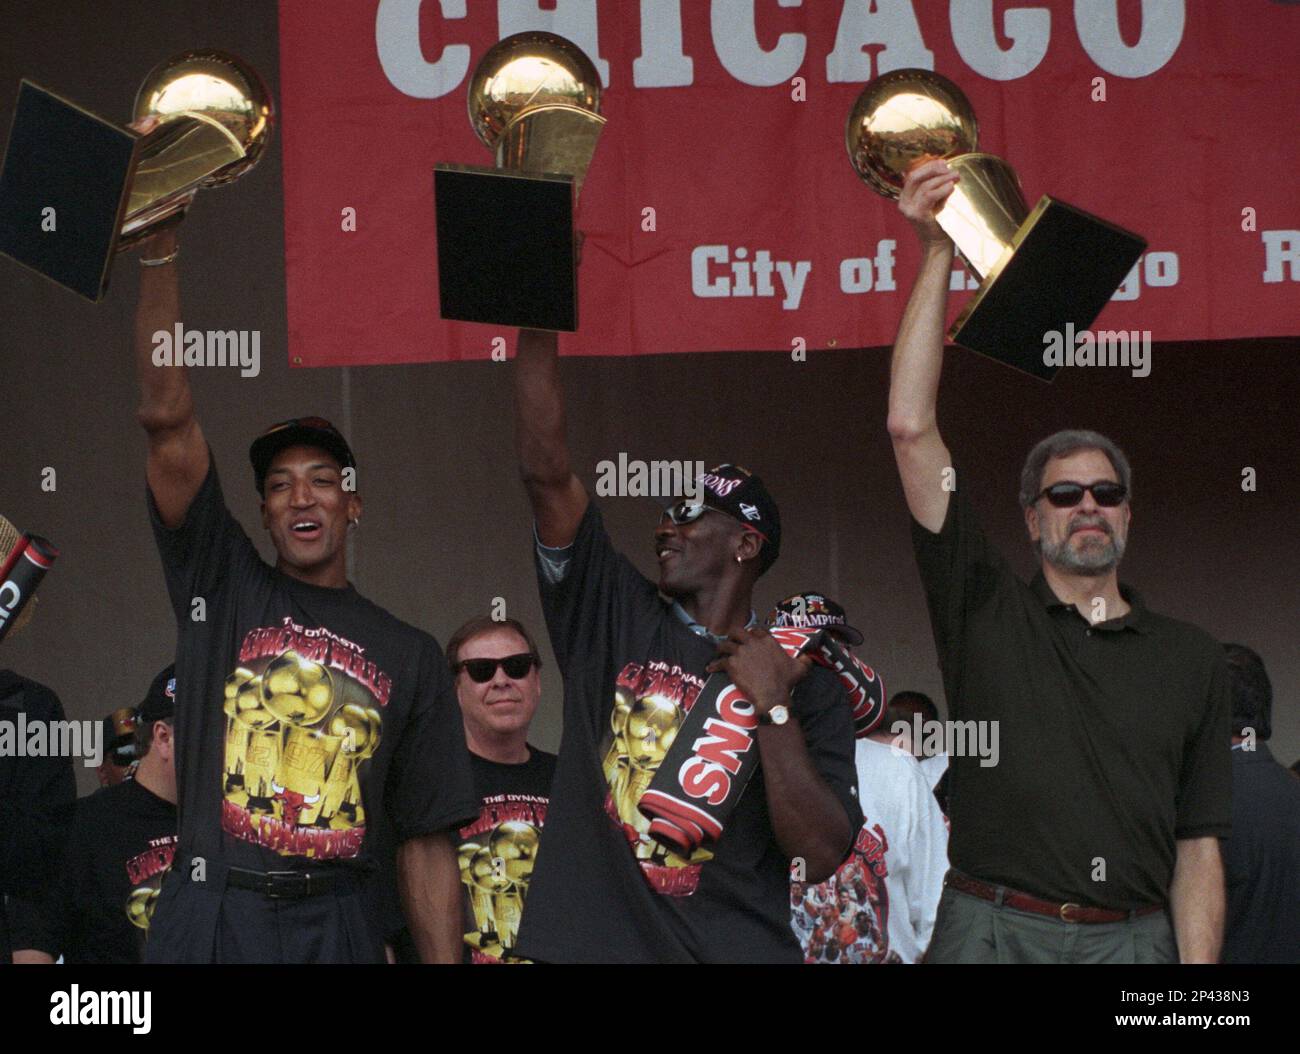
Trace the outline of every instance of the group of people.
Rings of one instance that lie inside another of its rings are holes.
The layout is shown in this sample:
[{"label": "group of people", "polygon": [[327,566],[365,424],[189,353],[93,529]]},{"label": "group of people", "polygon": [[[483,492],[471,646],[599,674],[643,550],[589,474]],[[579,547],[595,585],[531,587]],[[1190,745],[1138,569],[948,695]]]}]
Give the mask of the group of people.
[{"label": "group of people", "polygon": [[[517,456],[535,522],[535,567],[549,641],[563,680],[563,737],[556,757],[527,742],[540,691],[540,648],[518,621],[472,618],[446,647],[359,594],[346,578],[346,538],[362,518],[354,455],[343,434],[319,417],[282,421],[253,440],[249,459],[276,562],[268,565],[228,510],[183,366],[153,364],[151,335],[180,321],[175,228],[145,242],[135,336],[150,515],[177,624],[175,668],[160,674],[138,714],[133,778],[81,803],[60,856],[51,799],[20,818],[31,834],[11,847],[4,886],[19,955],[74,961],[129,952],[147,962],[537,961],[542,962],[1199,962],[1296,958],[1300,951],[1300,784],[1267,755],[1271,693],[1258,656],[1152,610],[1117,574],[1130,529],[1131,467],[1120,448],[1094,431],[1057,432],[1032,448],[1020,479],[1020,503],[1041,570],[1024,583],[981,529],[966,479],[938,430],[936,410],[953,245],[933,218],[958,176],[938,160],[910,174],[899,205],[924,247],[894,351],[887,415],[952,722],[995,725],[1001,743],[995,765],[967,750],[932,759],[906,732],[914,714],[939,719],[926,697],[904,692],[866,718],[854,695],[877,675],[851,652],[863,642],[838,604],[816,592],[788,597],[760,620],[753,595],[782,549],[781,511],[760,476],[729,462],[708,470],[651,525],[658,580],[646,578],[615,544],[570,458],[554,333],[520,332],[513,370]],[[115,910],[113,938],[97,936]]]}]

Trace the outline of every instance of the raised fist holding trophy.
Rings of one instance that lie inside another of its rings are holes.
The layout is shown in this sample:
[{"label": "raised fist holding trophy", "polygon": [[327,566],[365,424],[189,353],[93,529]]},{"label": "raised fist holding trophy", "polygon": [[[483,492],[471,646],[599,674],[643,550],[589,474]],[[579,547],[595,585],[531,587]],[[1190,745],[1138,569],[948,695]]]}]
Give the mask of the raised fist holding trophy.
[{"label": "raised fist holding trophy", "polygon": [[[926,241],[931,207],[934,221],[950,239],[981,286],[947,333],[950,340],[1050,382],[1057,368],[1043,364],[1044,333],[1088,329],[1147,245],[1142,238],[1045,194],[1031,210],[1026,206],[1016,173],[1004,159],[977,151],[978,127],[971,105],[956,84],[927,69],[901,69],[879,76],[866,85],[849,114],[845,143],[853,166],[866,184],[883,196],[899,199],[912,172],[913,190],[903,197],[902,207]],[[925,199],[918,212],[916,197]]]},{"label": "raised fist holding trophy", "polygon": [[231,182],[252,168],[263,154],[271,136],[274,114],[270,93],[254,69],[233,55],[211,49],[186,51],[160,64],[144,79],[132,108],[132,123],[123,129],[24,79],[0,176],[0,251],[90,300],[101,300],[106,291],[113,257],[182,220],[196,190]]},{"label": "raised fist holding trophy", "polygon": [[554,34],[539,31],[515,34],[496,43],[481,59],[469,84],[469,119],[480,141],[494,152],[495,168],[440,164],[434,169],[441,314],[446,319],[492,323],[528,329],[572,332],[578,328],[576,274],[578,247],[573,218],[576,200],[605,123],[600,114],[601,81],[592,62],[578,47]]}]

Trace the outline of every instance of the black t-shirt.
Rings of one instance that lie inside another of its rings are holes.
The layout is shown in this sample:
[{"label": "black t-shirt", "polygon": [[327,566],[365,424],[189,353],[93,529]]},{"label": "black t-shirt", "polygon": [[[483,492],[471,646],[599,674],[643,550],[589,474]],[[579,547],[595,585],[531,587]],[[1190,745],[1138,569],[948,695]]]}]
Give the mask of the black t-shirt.
[{"label": "black t-shirt", "polygon": [[516,764],[497,763],[471,753],[476,786],[482,802],[478,817],[458,830],[457,844],[461,875],[465,890],[465,937],[467,962],[496,963],[508,957],[516,939],[546,814],[557,757],[529,746],[529,760]]},{"label": "black t-shirt", "polygon": [[171,867],[176,841],[177,808],[130,778],[118,785],[102,789],[77,803],[76,815],[51,896],[39,913],[40,927],[25,945],[64,959],[69,964],[139,963],[163,876]]},{"label": "black t-shirt", "polygon": [[1227,907],[1221,960],[1226,963],[1300,963],[1300,781],[1278,763],[1264,743],[1258,743],[1255,750],[1232,749],[1233,820],[1231,837],[1223,844]]},{"label": "black t-shirt", "polygon": [[[564,730],[548,816],[517,948],[522,955],[541,961],[634,962],[801,962],[801,951],[789,925],[789,861],[778,847],[769,818],[761,765],[742,795],[721,838],[684,859],[648,838],[648,822],[635,807],[705,682],[705,665],[716,655],[716,645],[692,633],[661,600],[654,585],[612,547],[593,502],[580,525],[563,580],[553,585],[539,562],[541,596],[550,637],[565,683]],[[816,666],[795,689],[791,713],[802,727],[814,766],[843,804],[854,832],[863,824],[857,803],[852,715],[845,693],[832,672]]]},{"label": "black t-shirt", "polygon": [[1232,816],[1228,753],[1230,700],[1223,649],[1201,629],[1151,612],[1129,586],[1119,586],[1130,613],[1094,624],[1056,598],[1041,572],[1030,585],[1022,582],[988,541],[962,492],[954,492],[940,533],[933,534],[914,521],[912,534],[953,721],[998,723],[998,759],[986,767],[975,749],[951,758],[949,769],[950,862],[972,877],[1058,901],[1129,910],[1167,902],[1178,838],[1228,835]]},{"label": "black t-shirt", "polygon": [[[478,810],[458,704],[441,648],[431,636],[406,624],[347,587],[329,588],[306,584],[267,565],[225,507],[214,464],[177,530],[164,528],[150,495],[149,508],[178,625],[176,728],[181,860],[195,857],[260,871],[372,866],[381,827],[391,822],[390,842],[457,827]],[[161,911],[155,926],[168,924]]]},{"label": "black t-shirt", "polygon": [[[9,962],[11,946],[9,942],[5,903],[9,898],[40,899],[46,892],[59,854],[67,820],[66,813],[76,799],[73,759],[67,756],[20,756],[16,741],[0,754],[0,962]],[[62,721],[65,715],[58,697],[49,688],[8,670],[0,670],[0,724],[7,726],[0,734],[16,738],[24,720],[28,723]]]}]

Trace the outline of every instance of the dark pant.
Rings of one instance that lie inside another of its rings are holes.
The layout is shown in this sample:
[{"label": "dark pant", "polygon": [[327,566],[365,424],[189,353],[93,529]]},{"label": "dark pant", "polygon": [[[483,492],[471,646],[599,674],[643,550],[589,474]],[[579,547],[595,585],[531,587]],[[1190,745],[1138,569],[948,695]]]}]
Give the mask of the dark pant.
[{"label": "dark pant", "polygon": [[362,888],[297,899],[274,899],[255,891],[226,886],[224,881],[191,882],[185,872],[174,870],[167,875],[151,923],[144,959],[152,963],[384,963],[383,945],[368,917]]},{"label": "dark pant", "polygon": [[925,958],[925,963],[1125,963],[1129,964],[1178,963],[1178,952],[1168,913],[1160,912],[1113,923],[1073,923],[1011,908],[945,887],[941,898],[931,942]]}]

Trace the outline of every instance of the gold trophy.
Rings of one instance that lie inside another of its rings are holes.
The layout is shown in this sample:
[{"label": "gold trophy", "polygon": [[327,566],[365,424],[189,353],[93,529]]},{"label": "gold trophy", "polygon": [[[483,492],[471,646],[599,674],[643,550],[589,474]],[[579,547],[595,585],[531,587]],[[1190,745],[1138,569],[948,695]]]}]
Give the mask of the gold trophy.
[{"label": "gold trophy", "polygon": [[268,665],[262,676],[262,702],[266,709],[276,717],[287,731],[284,747],[272,786],[273,796],[279,807],[280,818],[290,827],[314,825],[320,810],[326,783],[326,736],[318,729],[334,703],[334,679],[323,665],[288,649]]},{"label": "gold trophy", "polygon": [[132,112],[132,122],[151,117],[157,122],[146,134],[117,126],[24,79],[0,176],[0,251],[91,300],[103,299],[113,256],[166,225],[181,221],[196,190],[231,182],[253,167],[266,150],[275,117],[271,96],[258,74],[242,60],[218,50],[193,50],[175,56],[153,69],[140,87]]},{"label": "gold trophy", "polygon": [[649,786],[675,738],[685,716],[674,700],[660,693],[639,697],[628,715],[624,733],[625,742],[629,751],[627,780],[615,802],[620,819],[635,828],[642,837],[634,851],[638,859],[652,859],[658,848],[658,843],[649,840],[649,820],[636,808],[641,796]]},{"label": "gold trophy", "polygon": [[606,120],[600,116],[600,81],[593,63],[576,45],[550,32],[524,32],[502,39],[483,56],[470,81],[468,104],[470,120],[477,136],[494,154],[495,168],[442,164],[434,166],[441,314],[442,318],[545,330],[574,331],[577,327],[576,251],[572,211]]},{"label": "gold trophy", "polygon": [[1050,382],[1058,367],[1044,365],[1045,334],[1089,328],[1147,245],[1143,238],[1045,194],[1031,211],[1026,206],[1016,174],[1004,159],[977,151],[978,127],[970,102],[953,82],[927,69],[901,69],[879,76],[867,84],[852,107],[846,126],[846,145],[853,167],[868,186],[884,196],[898,198],[908,171],[929,160],[942,157],[961,177],[935,217],[981,286],[948,331],[949,340]]},{"label": "gold trophy", "polygon": [[262,677],[241,666],[226,678],[224,710],[228,718],[225,751],[225,797],[233,803],[254,813],[270,813],[272,809],[272,784],[281,759],[282,733],[278,717],[264,706],[262,695]]},{"label": "gold trophy", "polygon": [[475,948],[482,948],[495,939],[495,926],[492,914],[492,894],[479,886],[474,877],[474,862],[477,855],[486,848],[475,841],[467,841],[458,848],[458,864],[462,882],[466,889],[476,929],[473,933],[465,935],[466,943]]}]

